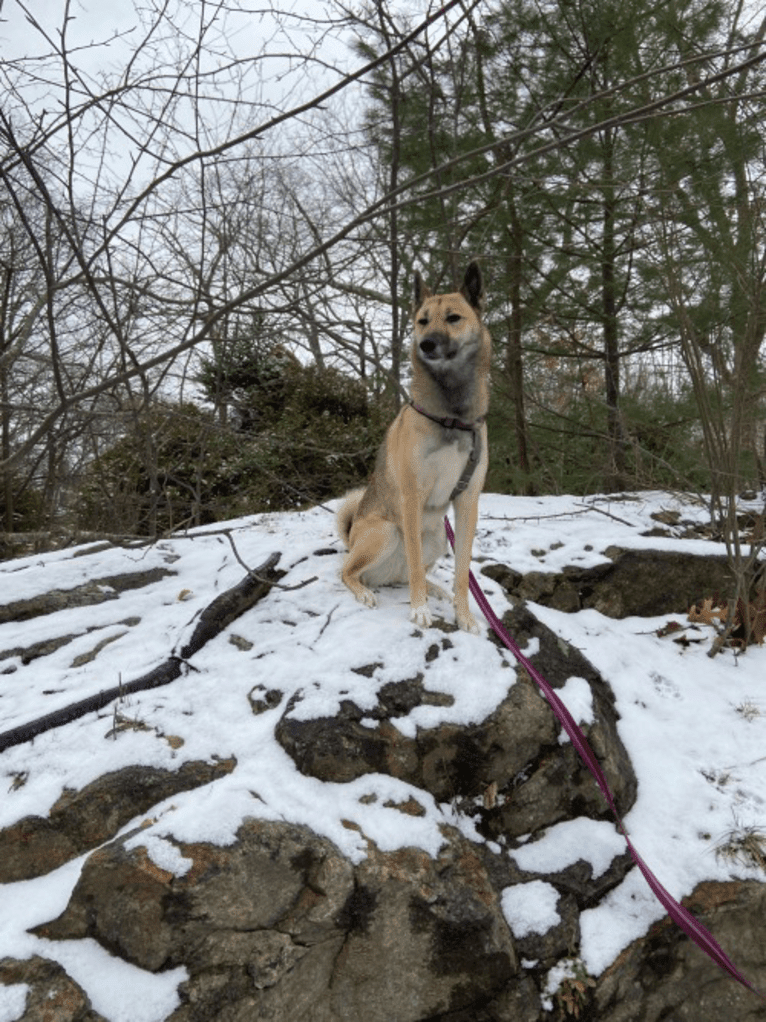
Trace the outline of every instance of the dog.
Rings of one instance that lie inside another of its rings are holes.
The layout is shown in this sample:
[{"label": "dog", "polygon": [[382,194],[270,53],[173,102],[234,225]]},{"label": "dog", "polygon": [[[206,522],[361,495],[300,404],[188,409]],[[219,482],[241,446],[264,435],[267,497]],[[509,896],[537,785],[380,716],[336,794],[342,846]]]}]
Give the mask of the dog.
[{"label": "dog", "polygon": [[414,280],[411,402],[403,406],[388,430],[368,486],[349,492],[337,514],[338,532],[349,551],[340,576],[359,602],[374,608],[377,602],[370,586],[409,583],[410,621],[423,628],[433,623],[426,595],[449,598],[426,574],[448,549],[443,518],[451,502],[455,513],[455,573],[453,599],[458,627],[478,634],[478,626],[468,604],[469,572],[472,547],[478,516],[478,503],[488,464],[486,415],[488,410],[491,338],[482,318],[485,296],[481,270],[476,262],[469,263],[459,292],[435,295],[428,290],[417,272]]}]

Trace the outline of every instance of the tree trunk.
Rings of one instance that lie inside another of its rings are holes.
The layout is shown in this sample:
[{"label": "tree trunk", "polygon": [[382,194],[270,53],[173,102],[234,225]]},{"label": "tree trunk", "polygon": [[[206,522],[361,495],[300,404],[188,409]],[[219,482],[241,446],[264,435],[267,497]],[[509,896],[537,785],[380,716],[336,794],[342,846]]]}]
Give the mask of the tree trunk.
[{"label": "tree trunk", "polygon": [[1,451],[1,460],[7,465],[2,471],[2,496],[4,507],[4,531],[12,534],[14,527],[14,505],[13,472],[9,464],[11,449],[10,424],[10,407],[8,389],[8,375],[6,369],[0,369],[0,414],[2,425],[0,441]]},{"label": "tree trunk", "polygon": [[511,312],[508,322],[508,343],[505,367],[514,409],[514,424],[518,468],[523,478],[522,491],[528,495],[534,492],[531,477],[528,450],[528,439],[524,396],[522,346],[523,317],[521,300],[523,244],[520,224],[515,204],[512,199],[509,203],[510,223],[508,230],[511,237],[511,254],[508,262],[509,294]]},{"label": "tree trunk", "polygon": [[615,273],[616,252],[615,233],[615,217],[616,209],[613,160],[614,152],[614,132],[608,128],[604,137],[603,235],[602,262],[602,323],[605,373],[605,393],[609,450],[609,463],[606,475],[606,491],[622,490],[625,480],[625,456],[620,405],[620,362]]}]

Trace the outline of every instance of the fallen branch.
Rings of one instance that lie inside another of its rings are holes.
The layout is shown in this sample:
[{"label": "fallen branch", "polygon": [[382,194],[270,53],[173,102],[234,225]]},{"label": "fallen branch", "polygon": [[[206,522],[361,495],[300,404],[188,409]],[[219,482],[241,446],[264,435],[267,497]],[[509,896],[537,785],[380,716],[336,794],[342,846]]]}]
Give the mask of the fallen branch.
[{"label": "fallen branch", "polygon": [[481,514],[481,521],[489,520],[494,521],[513,522],[518,521],[540,521],[549,519],[566,518],[587,514],[591,507],[585,507],[578,510],[569,510],[562,512],[547,514],[512,516],[498,516],[487,514]]},{"label": "fallen branch", "polygon": [[47,731],[69,723],[91,712],[100,710],[116,699],[135,693],[167,685],[181,676],[185,662],[209,641],[223,631],[229,624],[268,594],[272,587],[286,573],[275,568],[281,554],[275,552],[254,571],[249,573],[235,586],[222,593],[203,610],[188,642],[176,653],[171,654],[166,661],[142,677],[101,692],[0,734],[0,752],[10,747],[26,742]]},{"label": "fallen branch", "polygon": [[596,506],[595,504],[590,504],[586,505],[578,505],[589,511],[595,511],[620,523],[632,528],[635,527],[634,524],[629,522],[624,519]]}]

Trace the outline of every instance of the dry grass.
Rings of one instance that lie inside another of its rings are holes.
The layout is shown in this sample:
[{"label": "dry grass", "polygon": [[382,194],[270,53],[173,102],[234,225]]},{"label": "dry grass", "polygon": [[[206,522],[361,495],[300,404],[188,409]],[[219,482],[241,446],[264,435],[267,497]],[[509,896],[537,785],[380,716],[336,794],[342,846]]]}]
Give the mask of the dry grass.
[{"label": "dry grass", "polygon": [[754,826],[746,826],[738,825],[726,834],[722,843],[716,847],[715,852],[717,858],[749,867],[755,867],[766,872],[766,832]]},{"label": "dry grass", "polygon": [[746,721],[750,722],[762,716],[762,713],[760,709],[755,703],[748,699],[736,707],[736,712],[742,716]]}]

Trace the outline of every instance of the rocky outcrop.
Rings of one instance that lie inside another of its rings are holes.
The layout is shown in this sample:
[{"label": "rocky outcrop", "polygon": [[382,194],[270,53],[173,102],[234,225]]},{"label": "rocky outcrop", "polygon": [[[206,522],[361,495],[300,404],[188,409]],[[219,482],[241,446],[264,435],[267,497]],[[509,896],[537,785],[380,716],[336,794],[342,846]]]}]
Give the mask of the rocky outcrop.
[{"label": "rocky outcrop", "polygon": [[160,581],[175,574],[172,570],[163,568],[153,568],[148,570],[128,573],[95,579],[67,590],[53,590],[37,596],[0,605],[0,624],[12,621],[22,621],[43,615],[52,614],[63,609],[95,605],[111,600],[117,599],[120,593],[152,584]]},{"label": "rocky outcrop", "polygon": [[187,871],[178,877],[154,864],[141,846],[127,851],[125,837],[90,857],[63,916],[35,930],[51,940],[91,937],[122,958],[152,972],[184,964],[191,975],[182,988],[183,1005],[171,1016],[172,1022],[207,1022],[211,1019],[248,1022],[254,1019],[310,1019],[314,1022],[364,1018],[372,1022],[414,1022],[486,1003],[501,992],[521,970],[493,886],[474,845],[452,830],[436,860],[414,848],[385,853],[371,846],[364,861],[353,867],[331,843],[296,825],[251,821],[242,825],[232,846],[176,845]]},{"label": "rocky outcrop", "polygon": [[131,767],[104,775],[79,791],[65,791],[52,808],[47,817],[29,816],[0,831],[0,883],[9,883],[44,875],[111,838],[129,821],[172,795],[206,785],[231,772],[235,765],[234,760],[220,760],[210,764],[203,762],[186,762],[176,771],[144,766]]},{"label": "rocky outcrop", "polygon": [[[332,717],[306,720],[291,716],[300,698],[290,701],[277,727],[277,738],[302,772],[324,781],[344,783],[368,773],[385,773],[429,791],[438,801],[481,795],[490,784],[506,785],[540,755],[541,749],[556,745],[557,731],[552,715],[529,679],[521,677],[494,713],[479,725],[464,726],[444,724],[432,729],[419,729],[416,736],[409,738],[396,729],[396,720],[418,706],[430,705],[441,696],[426,689],[422,673],[413,678],[380,687],[377,707],[362,709],[349,699],[343,702],[339,713]],[[507,741],[510,734],[518,736],[515,743]]]},{"label": "rocky outcrop", "polygon": [[[360,708],[349,698],[334,717],[305,721],[295,714],[301,693],[285,705],[276,728],[279,741],[303,773],[340,785],[368,773],[387,773],[442,802],[449,802],[491,842],[477,845],[452,827],[443,827],[444,845],[435,859],[416,847],[384,852],[368,841],[367,857],[353,864],[329,841],[295,825],[253,820],[243,824],[231,846],[191,845],[167,839],[181,867],[174,872],[154,862],[137,832],[109,841],[124,824],[174,792],[214,781],[233,768],[233,762],[189,763],[176,772],[134,767],[107,775],[81,791],[64,793],[47,818],[27,818],[0,833],[0,881],[36,876],[98,845],[86,863],[65,912],[34,931],[49,940],[92,938],[120,958],[155,973],[182,965],[190,972],[171,1022],[249,1022],[252,1018],[338,1022],[346,1020],[507,1019],[535,1022],[542,1017],[537,977],[579,944],[579,913],[622,879],[631,863],[620,853],[598,877],[584,860],[544,878],[557,893],[556,923],[514,939],[503,910],[502,891],[541,878],[539,873],[516,866],[506,851],[523,831],[526,840],[555,823],[582,815],[606,817],[606,805],[569,744],[560,743],[560,727],[527,674],[519,672],[505,699],[484,721],[471,725],[444,724],[406,736],[395,723],[418,705],[449,705],[451,698],[428,687],[428,673],[453,649],[448,630],[428,650],[422,674],[379,687],[377,706]],[[523,645],[535,640],[534,664],[560,689],[574,674],[590,687],[593,719],[585,728],[625,812],[635,799],[636,779],[618,735],[612,693],[591,665],[520,606],[507,613],[506,623]],[[281,692],[261,685],[254,688],[249,699],[255,716],[280,705]],[[415,797],[393,808],[415,817],[425,812]],[[536,972],[523,967],[522,958],[536,962]],[[358,671],[372,676],[375,664]]]},{"label": "rocky outcrop", "polygon": [[[739,1022],[755,1022],[764,1018],[764,1000],[735,982],[719,969],[666,918],[655,925],[646,937],[633,943],[602,976],[595,990],[590,1017],[601,1022],[661,1022],[666,1019],[681,1022],[699,1022],[703,1019],[730,1019]],[[766,942],[766,885],[755,882],[707,883],[701,883],[684,903],[709,930],[744,975],[761,990],[766,990],[766,965],[764,961]]]},{"label": "rocky outcrop", "polygon": [[[284,573],[275,568],[281,554],[276,552],[254,570],[249,570],[239,583],[217,596],[201,613],[190,639],[162,663],[141,677],[90,696],[17,727],[0,733],[0,752],[14,745],[29,741],[38,735],[96,711],[127,695],[167,685],[181,676],[184,662],[248,609],[264,597]],[[6,620],[24,620],[29,616],[35,617],[51,612],[45,596],[20,602],[24,609],[18,610],[18,603],[0,607],[0,612],[10,610],[17,615]],[[144,587],[167,574],[165,569],[152,570],[117,577],[124,583],[121,590]],[[0,653],[0,658],[18,655],[24,664],[40,655],[46,655],[74,637],[66,636],[62,642],[46,645],[43,653],[38,643],[34,656],[29,656],[29,649],[16,649]],[[92,662],[103,648],[122,637],[115,635],[107,638],[72,662],[71,667],[79,667]]]},{"label": "rocky outcrop", "polygon": [[[185,965],[190,977],[180,986],[181,1002],[167,1022],[250,1022],[254,1018],[282,1022],[345,1022],[362,1018],[375,1022],[542,1022],[570,1017],[564,996],[555,997],[553,1010],[545,1010],[535,977],[541,975],[537,955],[546,965],[571,954],[579,939],[575,899],[564,894],[557,903],[560,923],[544,934],[514,940],[499,905],[498,886],[512,880],[502,859],[445,827],[445,844],[436,859],[411,847],[384,853],[371,844],[365,859],[353,866],[330,842],[296,825],[248,820],[230,846],[173,843],[183,867],[174,873],[156,864],[130,834],[91,855],[63,915],[35,929],[37,935],[54,940],[92,938],[124,960],[154,972]],[[665,919],[627,950],[577,1002],[580,1019],[602,1022],[698,1022],[702,1018],[735,1018],[740,1022],[753,1022],[762,1017],[762,1001],[727,977]],[[756,883],[705,883],[685,902],[716,936],[756,984],[766,981],[762,950],[766,936],[766,887]],[[85,996],[55,964],[34,958],[31,963],[0,961],[0,983],[30,983],[38,1004],[45,988],[71,1010],[51,1017],[64,1022],[97,1022]],[[30,1009],[25,1022],[49,1017]]]},{"label": "rocky outcrop", "polygon": [[[148,840],[138,823],[155,805],[177,793],[221,781],[238,766],[233,759],[185,762],[177,771],[134,765],[104,775],[78,791],[66,790],[46,816],[29,816],[0,831],[0,884],[42,876],[91,849],[64,912],[33,930],[52,942],[89,938],[126,962],[155,973],[183,966],[189,974],[168,1022],[526,1022],[558,1022],[571,1017],[602,1022],[676,1022],[723,1018],[756,1022],[762,1002],[726,977],[666,920],[626,950],[599,980],[542,996],[549,969],[579,953],[581,912],[598,904],[634,867],[624,845],[616,840],[600,870],[584,857],[544,869],[535,861],[534,846],[558,823],[611,820],[606,803],[530,677],[508,666],[508,693],[482,721],[399,728],[416,707],[450,707],[452,698],[431,682],[454,651],[451,626],[442,625],[411,676],[379,684],[374,702],[355,702],[352,687],[334,715],[306,717],[305,687],[288,697],[271,681],[253,681],[247,705],[260,725],[271,712],[277,741],[303,775],[334,785],[348,784],[367,774],[385,774],[411,787],[409,799],[385,805],[412,819],[425,815],[427,806],[448,804],[438,855],[411,846],[384,851],[349,820],[367,854],[351,859],[332,841],[294,823],[247,818],[229,845],[184,842],[170,836]],[[565,610],[591,606],[615,616],[684,611],[699,594],[724,588],[726,568],[707,559],[615,552],[613,562],[594,569],[520,576],[499,565],[484,569],[514,597],[503,621],[537,668],[563,697],[573,678],[590,709],[582,726],[624,815],[636,799],[637,780],[619,732],[613,693],[590,662],[538,621],[519,596]],[[688,903],[750,978],[766,988],[766,888],[758,883],[701,884]],[[21,1022],[100,1022],[85,993],[57,963],[36,958],[0,960],[0,985],[29,987]],[[550,918],[515,927],[508,896],[531,885],[545,888],[553,909]],[[209,607],[213,633],[237,617],[243,602],[225,594]],[[47,656],[43,643],[10,651],[20,659]],[[370,681],[380,665],[369,662],[353,669]],[[230,637],[244,651],[253,647],[249,639]],[[482,684],[466,665],[466,684]],[[41,599],[37,614],[56,608]]]},{"label": "rocky outcrop", "polygon": [[653,616],[674,613],[685,613],[698,599],[715,593],[726,594],[733,592],[734,580],[728,560],[725,556],[700,556],[681,552],[622,550],[611,548],[605,552],[612,560],[592,568],[567,567],[560,573],[538,571],[522,574],[502,565],[485,566],[483,573],[499,582],[512,597],[528,600],[569,613],[592,608],[608,617]]},{"label": "rocky outcrop", "polygon": [[[464,812],[476,817],[480,830],[489,837],[508,839],[540,831],[552,824],[582,815],[608,819],[610,810],[572,746],[559,743],[560,726],[535,685],[523,671],[495,711],[477,725],[444,724],[432,729],[419,728],[414,738],[403,735],[396,727],[396,718],[442,697],[428,689],[423,675],[380,687],[377,707],[361,709],[349,698],[334,717],[305,720],[292,714],[300,703],[300,694],[288,704],[276,729],[277,738],[302,772],[330,782],[344,783],[370,772],[386,773],[428,791],[439,803],[459,799]],[[520,606],[506,614],[504,624],[523,646],[529,639],[538,639],[539,651],[529,659],[554,688],[561,688],[572,676],[585,680],[590,688],[595,720],[584,730],[602,765],[622,814],[628,811],[636,796],[636,778],[617,731],[613,695],[590,663]],[[450,646],[448,638],[430,648],[431,663]],[[490,791],[483,805],[475,806]]]}]

